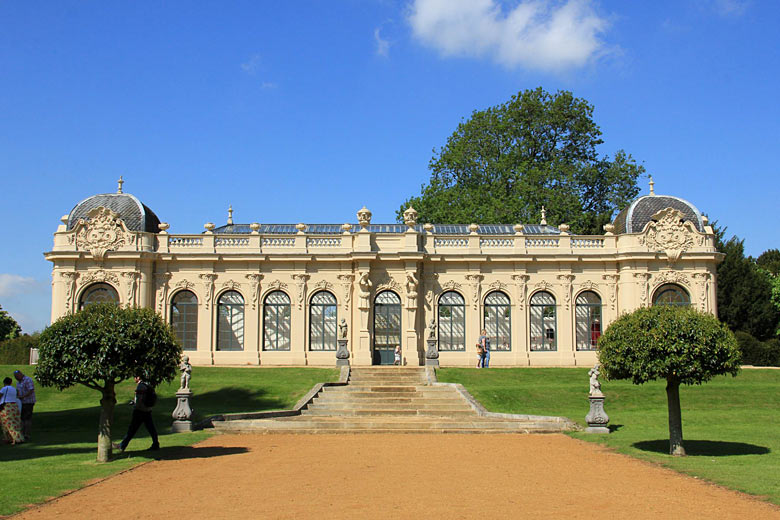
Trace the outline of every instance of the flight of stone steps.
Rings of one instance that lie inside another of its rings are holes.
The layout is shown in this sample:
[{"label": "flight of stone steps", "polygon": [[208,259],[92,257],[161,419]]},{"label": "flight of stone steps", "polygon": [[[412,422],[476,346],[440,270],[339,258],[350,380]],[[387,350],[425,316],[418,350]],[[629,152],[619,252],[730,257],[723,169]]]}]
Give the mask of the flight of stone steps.
[{"label": "flight of stone steps", "polygon": [[573,423],[556,417],[535,417],[480,413],[454,385],[430,384],[424,368],[392,367],[351,368],[348,385],[342,386],[325,386],[296,416],[258,419],[242,418],[213,422],[214,427],[219,431],[267,433],[541,433],[558,432],[572,429]]}]

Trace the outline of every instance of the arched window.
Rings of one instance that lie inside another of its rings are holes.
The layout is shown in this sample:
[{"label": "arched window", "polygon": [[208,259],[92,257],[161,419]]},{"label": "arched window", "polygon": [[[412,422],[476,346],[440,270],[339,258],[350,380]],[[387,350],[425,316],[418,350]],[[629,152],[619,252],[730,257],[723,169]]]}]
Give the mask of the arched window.
[{"label": "arched window", "polygon": [[530,325],[531,333],[530,350],[535,351],[553,351],[557,350],[556,316],[556,302],[554,296],[548,292],[542,291],[533,295],[530,301]]},{"label": "arched window", "polygon": [[395,347],[401,345],[401,301],[398,295],[391,291],[384,291],[377,295],[374,302],[374,349],[372,363],[377,364],[393,364]]},{"label": "arched window", "polygon": [[488,294],[485,299],[484,310],[484,326],[490,339],[490,349],[496,351],[507,351],[511,350],[510,300],[508,296],[502,292],[495,291]]},{"label": "arched window", "polygon": [[82,293],[79,304],[79,310],[82,310],[86,307],[94,303],[99,303],[108,302],[119,303],[119,297],[117,291],[110,285],[106,283],[97,283],[92,285],[91,285]]},{"label": "arched window", "polygon": [[602,332],[602,308],[601,299],[595,292],[589,291],[584,291],[577,296],[575,304],[576,350],[596,350],[598,339]]},{"label": "arched window", "polygon": [[172,299],[170,319],[171,325],[184,350],[195,350],[197,347],[197,329],[198,303],[196,295],[190,291],[183,290],[176,293]]},{"label": "arched window", "polygon": [[313,296],[310,303],[310,350],[316,351],[337,349],[337,300],[330,292],[324,291],[320,291]]},{"label": "arched window", "polygon": [[657,289],[653,301],[654,305],[690,306],[690,297],[686,290],[680,286],[675,284],[664,284]]},{"label": "arched window", "polygon": [[217,350],[224,351],[230,351],[243,350],[244,336],[244,300],[240,293],[231,290],[224,293],[220,296],[218,301],[217,334]]},{"label": "arched window", "polygon": [[291,327],[291,304],[289,296],[285,293],[281,291],[273,291],[266,296],[264,301],[263,322],[263,350],[269,351],[274,350],[281,350],[286,351],[290,350],[291,341],[290,337]]},{"label": "arched window", "polygon": [[438,306],[439,340],[439,350],[446,351],[465,351],[465,302],[463,298],[459,293],[452,291],[447,291],[440,297]]}]

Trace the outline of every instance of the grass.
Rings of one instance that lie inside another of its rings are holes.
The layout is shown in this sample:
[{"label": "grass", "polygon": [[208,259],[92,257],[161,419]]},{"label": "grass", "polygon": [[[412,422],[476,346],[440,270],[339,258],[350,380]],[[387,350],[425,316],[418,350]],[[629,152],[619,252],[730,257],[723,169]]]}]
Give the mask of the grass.
[{"label": "grass", "polygon": [[[80,487],[92,480],[103,478],[152,459],[206,457],[224,454],[225,449],[191,447],[212,434],[207,431],[177,434],[170,434],[171,415],[176,403],[175,393],[179,379],[156,388],[160,399],[154,410],[154,419],[160,436],[161,450],[157,452],[144,452],[151,442],[143,426],[125,452],[108,464],[95,463],[100,393],[79,385],[61,392],[55,389],[36,386],[37,402],[33,419],[33,442],[15,446],[0,445],[0,480],[3,484],[3,491],[0,495],[0,515],[9,515],[27,506]],[[338,380],[338,372],[334,369],[294,368],[234,368],[194,367],[192,378],[193,397],[191,404],[200,418],[214,414],[291,408],[315,383]],[[133,407],[124,404],[133,397],[134,383],[128,380],[119,386],[112,430],[113,438],[118,441],[125,435]],[[10,375],[17,367],[30,376],[35,368],[26,366],[0,365],[0,375]]]},{"label": "grass", "polygon": [[[673,457],[669,455],[667,411],[665,383],[658,381],[637,386],[628,381],[604,381],[601,386],[606,396],[605,406],[613,432],[607,435],[572,432],[573,437],[607,446],[619,452],[764,498],[780,505],[780,370],[749,370],[741,372],[736,378],[722,376],[700,386],[685,386],[680,388],[684,441],[688,457]],[[473,369],[445,368],[438,371],[439,381],[462,383],[489,411],[564,416],[585,425],[584,417],[588,412],[588,368],[516,368],[481,370]]]}]

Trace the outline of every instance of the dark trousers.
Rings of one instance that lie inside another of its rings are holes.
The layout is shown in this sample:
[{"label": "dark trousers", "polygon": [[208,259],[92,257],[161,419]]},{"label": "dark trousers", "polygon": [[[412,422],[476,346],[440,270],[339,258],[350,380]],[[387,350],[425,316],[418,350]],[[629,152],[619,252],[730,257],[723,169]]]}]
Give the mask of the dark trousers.
[{"label": "dark trousers", "polygon": [[123,439],[120,445],[122,450],[124,450],[132,439],[141,425],[143,423],[152,438],[153,446],[158,445],[158,437],[156,429],[152,419],[152,415],[150,411],[148,412],[141,411],[134,409],[129,427],[126,435]]}]

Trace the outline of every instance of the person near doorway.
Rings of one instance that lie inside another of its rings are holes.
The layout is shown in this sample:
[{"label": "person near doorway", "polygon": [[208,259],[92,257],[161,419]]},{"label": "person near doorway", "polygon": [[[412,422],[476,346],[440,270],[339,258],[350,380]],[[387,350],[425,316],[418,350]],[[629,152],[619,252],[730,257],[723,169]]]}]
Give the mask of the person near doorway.
[{"label": "person near doorway", "polygon": [[487,334],[486,329],[481,329],[481,335],[478,341],[478,346],[482,348],[481,363],[482,368],[488,368],[490,361],[490,340]]},{"label": "person near doorway", "polygon": [[395,346],[394,355],[394,365],[396,365],[400,366],[401,364],[401,350],[400,345]]}]

